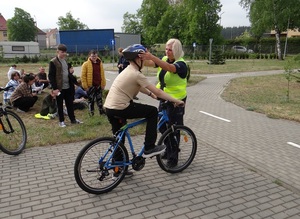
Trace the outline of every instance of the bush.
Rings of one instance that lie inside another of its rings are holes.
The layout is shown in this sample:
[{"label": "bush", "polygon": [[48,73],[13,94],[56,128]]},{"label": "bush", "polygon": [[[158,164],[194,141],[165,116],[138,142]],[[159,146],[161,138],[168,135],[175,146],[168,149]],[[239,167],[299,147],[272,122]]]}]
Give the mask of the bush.
[{"label": "bush", "polygon": [[39,61],[39,57],[36,55],[33,57],[31,57],[31,62],[33,63],[37,63]]},{"label": "bush", "polygon": [[20,58],[19,57],[15,57],[13,62],[17,64],[20,62]]},{"label": "bush", "polygon": [[30,58],[25,55],[24,55],[21,60],[21,62],[25,63],[29,63],[30,62]]}]

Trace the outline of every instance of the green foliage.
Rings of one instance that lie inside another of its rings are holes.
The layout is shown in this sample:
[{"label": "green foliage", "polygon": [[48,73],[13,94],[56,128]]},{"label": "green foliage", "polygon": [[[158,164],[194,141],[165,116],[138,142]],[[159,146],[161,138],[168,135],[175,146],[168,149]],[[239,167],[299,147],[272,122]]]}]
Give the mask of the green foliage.
[{"label": "green foliage", "polygon": [[287,60],[287,61],[284,66],[285,74],[285,78],[287,79],[287,83],[286,98],[288,102],[290,99],[290,87],[291,81],[296,79],[297,81],[297,83],[300,79],[300,74],[298,70],[293,70],[299,68],[300,60],[300,54],[291,59]]},{"label": "green foliage", "polygon": [[71,12],[67,12],[66,15],[66,17],[60,16],[58,19],[57,25],[58,25],[60,30],[75,30],[88,29],[88,27],[87,25],[82,23],[79,18],[75,19],[72,15]]},{"label": "green foliage", "polygon": [[33,18],[30,15],[30,14],[19,8],[15,8],[14,17],[11,17],[13,18],[7,20],[7,24],[8,36],[9,41],[34,41],[38,31]]},{"label": "green foliage", "polygon": [[184,45],[191,45],[195,42],[199,45],[205,45],[209,44],[209,39],[213,38],[215,43],[219,43],[222,41],[220,33],[221,33],[221,28],[218,22],[220,18],[218,14],[222,8],[219,0],[205,0],[201,1],[197,0],[183,0],[179,1],[159,0],[143,0],[142,7],[138,10],[136,15],[126,13],[124,16],[124,20],[122,30],[128,33],[140,33],[142,36],[142,43],[149,46],[153,45],[156,43],[164,43],[171,38],[179,38]]},{"label": "green foliage", "polygon": [[186,44],[191,44],[195,42],[200,45],[209,45],[209,39],[212,38],[214,39],[214,44],[217,44],[221,39],[220,35],[221,31],[221,27],[218,23],[219,19],[220,18],[218,14],[221,10],[221,5],[219,0],[202,1],[196,0],[183,0],[184,14],[184,24],[185,22],[184,29],[184,38],[181,40]]},{"label": "green foliage", "polygon": [[141,20],[141,24],[143,28],[142,34],[144,38],[144,44],[148,45],[152,45],[157,42],[161,42],[159,39],[159,34],[156,30],[159,23],[163,15],[167,10],[169,6],[168,0],[143,0],[143,2],[141,8],[138,12],[138,16],[139,16]]},{"label": "green foliage", "polygon": [[123,30],[121,31],[125,33],[138,34],[142,32],[142,28],[140,20],[137,14],[131,14],[127,12],[123,15],[123,24],[121,29]]},{"label": "green foliage", "polygon": [[257,39],[261,38],[264,32],[271,30],[275,30],[276,42],[277,53],[279,59],[282,59],[281,50],[280,33],[289,29],[300,28],[300,7],[296,7],[299,5],[299,0],[288,0],[290,1],[282,0],[259,0],[255,1],[245,0],[241,0],[239,3],[249,10],[250,21],[252,28],[251,30],[254,34]]},{"label": "green foliage", "polygon": [[212,56],[210,64],[216,65],[225,64],[225,62],[223,54],[221,50],[217,49],[215,51],[214,49]]},{"label": "green foliage", "polygon": [[39,57],[36,55],[33,57],[31,57],[31,62],[33,63],[37,63],[39,61]]}]

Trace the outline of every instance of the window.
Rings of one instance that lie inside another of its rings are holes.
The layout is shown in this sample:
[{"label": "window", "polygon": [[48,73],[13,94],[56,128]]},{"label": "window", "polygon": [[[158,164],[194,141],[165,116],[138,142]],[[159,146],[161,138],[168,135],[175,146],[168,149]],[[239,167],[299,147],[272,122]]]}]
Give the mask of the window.
[{"label": "window", "polygon": [[3,37],[7,37],[7,32],[5,31],[3,31]]},{"label": "window", "polygon": [[23,46],[12,46],[12,51],[25,51],[25,47]]}]

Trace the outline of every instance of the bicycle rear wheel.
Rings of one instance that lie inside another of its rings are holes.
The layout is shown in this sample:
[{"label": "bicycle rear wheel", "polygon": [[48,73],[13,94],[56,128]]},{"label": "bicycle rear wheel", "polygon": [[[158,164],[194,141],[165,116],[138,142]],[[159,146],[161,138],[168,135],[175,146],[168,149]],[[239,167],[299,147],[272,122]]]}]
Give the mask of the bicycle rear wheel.
[{"label": "bicycle rear wheel", "polygon": [[[116,143],[115,139],[110,137],[104,137],[93,140],[89,143],[81,150],[76,159],[74,167],[74,173],[76,181],[80,188],[89,193],[95,194],[99,194],[106,193],[112,190],[119,185],[125,176],[128,166],[124,164],[128,162],[129,159],[127,149],[123,145],[119,145],[109,164],[105,167],[106,162],[113,152],[113,148]],[[102,157],[104,158],[102,162],[99,161]]]},{"label": "bicycle rear wheel", "polygon": [[195,135],[191,129],[185,126],[179,125],[178,126],[174,126],[166,130],[160,138],[158,143],[159,145],[164,144],[167,146],[166,152],[163,154],[157,156],[157,161],[160,167],[165,171],[171,173],[175,173],[180,172],[187,168],[192,162],[196,154],[197,148],[197,140]]},{"label": "bicycle rear wheel", "polygon": [[5,153],[11,155],[17,155],[21,153],[25,147],[26,146],[27,138],[27,134],[25,126],[21,118],[14,112],[7,110],[3,113],[0,123],[0,138],[1,136],[0,149]]}]

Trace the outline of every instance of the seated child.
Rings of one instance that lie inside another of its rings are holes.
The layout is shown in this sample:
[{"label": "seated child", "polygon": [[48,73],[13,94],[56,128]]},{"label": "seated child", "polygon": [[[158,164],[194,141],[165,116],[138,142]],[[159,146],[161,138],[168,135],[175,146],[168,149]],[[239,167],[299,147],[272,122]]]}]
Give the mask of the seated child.
[{"label": "seated child", "polygon": [[7,83],[5,87],[11,87],[6,91],[4,91],[3,96],[4,105],[5,104],[10,104],[8,105],[12,104],[10,102],[10,98],[15,89],[19,86],[20,82],[19,83],[20,76],[18,72],[16,71],[11,74],[11,78],[8,83]]},{"label": "seated child", "polygon": [[43,99],[42,106],[40,113],[36,114],[35,113],[35,118],[42,118],[48,120],[55,117],[57,113],[56,96],[60,95],[58,94],[60,93],[53,92],[53,89],[50,94],[49,94]]}]

